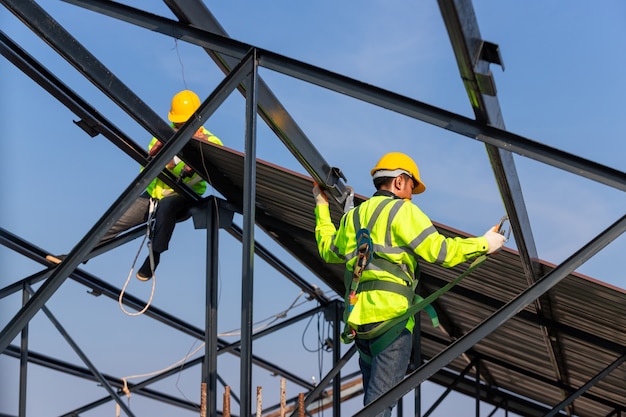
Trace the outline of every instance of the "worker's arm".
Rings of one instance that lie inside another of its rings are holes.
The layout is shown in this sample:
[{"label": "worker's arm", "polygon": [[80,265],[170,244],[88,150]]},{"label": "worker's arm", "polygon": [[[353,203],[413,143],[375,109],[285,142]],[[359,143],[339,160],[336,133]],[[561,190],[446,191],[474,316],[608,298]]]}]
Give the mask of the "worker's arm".
[{"label": "worker's arm", "polygon": [[331,219],[328,199],[323,190],[320,189],[319,185],[315,182],[313,190],[313,195],[316,205],[315,209],[316,223],[315,233],[319,254],[326,262],[333,263],[341,263],[346,261],[341,255],[335,244],[337,234],[337,230]]},{"label": "worker's arm", "polygon": [[419,257],[430,263],[438,264],[444,267],[451,267],[481,255],[487,253],[489,245],[487,240],[484,236],[467,238],[456,237],[452,238],[440,234],[427,216],[415,204],[403,204],[393,224],[395,234],[399,235]]},{"label": "worker's arm", "polygon": [[222,142],[219,138],[203,127],[202,127],[198,129],[198,130],[194,135],[193,137],[197,139],[204,140],[218,145],[223,146]]}]

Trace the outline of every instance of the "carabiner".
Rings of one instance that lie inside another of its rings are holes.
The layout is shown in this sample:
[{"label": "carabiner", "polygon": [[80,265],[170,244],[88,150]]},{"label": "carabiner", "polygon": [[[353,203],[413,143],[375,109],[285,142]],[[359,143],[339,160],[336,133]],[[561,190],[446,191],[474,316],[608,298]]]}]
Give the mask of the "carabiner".
[{"label": "carabiner", "polygon": [[[511,230],[510,222],[508,216],[509,215],[504,215],[500,220],[497,227],[497,233],[501,234],[501,235],[505,236],[507,243],[508,241],[510,236]],[[508,222],[508,229],[509,230],[505,229],[505,223]]]}]

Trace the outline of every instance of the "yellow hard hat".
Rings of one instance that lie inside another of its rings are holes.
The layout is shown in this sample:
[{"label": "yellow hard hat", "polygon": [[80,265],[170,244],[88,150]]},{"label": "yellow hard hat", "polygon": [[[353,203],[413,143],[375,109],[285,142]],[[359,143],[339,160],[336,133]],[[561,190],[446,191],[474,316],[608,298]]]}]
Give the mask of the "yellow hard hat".
[{"label": "yellow hard hat", "polygon": [[424,192],[426,188],[420,177],[418,168],[415,162],[407,155],[399,152],[392,152],[384,155],[378,162],[375,167],[370,171],[373,179],[381,177],[395,177],[402,174],[407,174],[414,180],[415,186],[412,191],[412,194],[418,194]]},{"label": "yellow hard hat", "polygon": [[201,103],[199,97],[193,92],[189,90],[183,90],[178,93],[172,98],[170,112],[169,110],[168,119],[174,123],[185,123],[195,112],[199,108]]}]

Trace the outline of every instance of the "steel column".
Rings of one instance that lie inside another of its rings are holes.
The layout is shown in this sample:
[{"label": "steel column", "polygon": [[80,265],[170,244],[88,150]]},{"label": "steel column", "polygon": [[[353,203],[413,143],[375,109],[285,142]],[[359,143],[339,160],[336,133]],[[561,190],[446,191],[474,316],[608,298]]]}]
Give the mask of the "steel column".
[{"label": "steel column", "polygon": [[[413,363],[416,369],[420,367],[422,363],[421,325],[421,320],[420,318],[422,311],[415,313],[414,317],[415,325],[413,331]],[[414,415],[417,417],[422,417],[421,410],[421,385],[414,388]]]},{"label": "steel column", "polygon": [[[28,340],[29,326],[27,325],[21,330],[20,351],[20,356],[19,360],[20,364],[19,387],[18,410],[18,417],[26,417],[27,386],[28,366]],[[23,290],[22,295],[22,305],[26,304],[29,298],[28,283],[22,283]]]},{"label": "steel column", "polygon": [[[341,329],[344,305],[344,302],[336,301],[329,306],[332,308],[333,316],[332,325],[333,323],[333,367],[337,366],[341,359],[341,348],[342,344],[341,337]],[[333,379],[333,417],[341,417],[341,373],[339,370]]]},{"label": "steel column", "polygon": [[219,210],[217,200],[213,196],[207,203],[204,208],[206,219],[206,233],[207,237],[206,260],[206,295],[205,318],[205,355],[202,370],[202,396],[207,399],[202,404],[204,415],[217,416],[217,359],[218,337],[218,296],[219,290],[218,286],[219,244]]},{"label": "steel column", "polygon": [[242,287],[241,304],[242,315],[241,320],[241,351],[240,394],[241,402],[240,417],[250,417],[252,410],[252,365],[251,361],[252,353],[253,309],[254,275],[254,238],[256,195],[256,118],[257,96],[257,59],[256,50],[251,50],[251,64],[246,66],[248,73],[248,88],[246,92],[246,124],[245,137],[243,219]]}]

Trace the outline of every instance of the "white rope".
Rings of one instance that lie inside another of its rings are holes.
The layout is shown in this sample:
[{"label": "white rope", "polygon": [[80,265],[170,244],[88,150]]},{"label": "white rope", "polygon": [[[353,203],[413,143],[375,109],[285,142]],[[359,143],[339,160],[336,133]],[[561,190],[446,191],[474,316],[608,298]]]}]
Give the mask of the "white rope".
[{"label": "white rope", "polygon": [[[204,342],[192,352],[188,354],[184,357],[176,362],[160,370],[147,373],[128,376],[122,378],[123,384],[122,390],[126,395],[129,402],[130,400],[131,392],[128,386],[128,380],[140,378],[146,378],[166,372],[176,367],[181,366],[191,357],[204,347],[205,343]],[[120,405],[116,404],[116,417],[119,417],[119,406]]]},{"label": "white rope", "polygon": [[[287,316],[287,313],[291,310],[311,300],[307,300],[300,304],[296,305],[297,300],[305,293],[302,290],[299,295],[295,299],[289,307],[281,312],[278,313],[267,318],[253,324],[256,325],[263,323],[267,321],[267,323],[263,325],[253,329],[252,333],[255,333],[269,326],[276,321]],[[217,334],[221,337],[232,336],[237,336],[241,334],[241,330],[240,329],[236,330],[232,330],[228,332]]]},{"label": "white rope", "polygon": [[[123,382],[122,390],[126,396],[130,406],[130,400],[131,392],[128,386],[128,380],[140,378],[146,378],[166,372],[176,367],[181,366],[190,358],[202,349],[205,345],[204,341],[194,350],[181,359],[165,368],[164,369],[147,373],[128,376],[121,378]],[[311,300],[310,299],[306,300],[299,304],[296,304],[297,302],[304,293],[304,291],[301,291],[288,308],[254,324],[262,323],[266,321],[271,320],[270,322],[253,330],[254,333],[268,326],[272,323],[281,318],[285,318],[289,311]],[[239,330],[226,333],[217,334],[221,337],[238,335],[242,332]],[[116,403],[116,417],[120,417],[120,409],[119,404]],[[181,392],[184,397],[185,394]]]},{"label": "white rope", "polygon": [[150,236],[151,232],[152,221],[158,205],[158,200],[152,199],[151,197],[147,223],[147,231],[141,243],[133,261],[129,273],[118,298],[118,304],[123,313],[129,316],[138,316],[143,314],[149,307],[154,297],[156,285],[156,277],[154,269],[154,261],[152,247],[149,240],[147,245],[149,253],[150,264],[152,276],[152,285],[150,297],[143,309],[137,312],[129,312],[123,305],[123,297],[132,277],[137,260],[141,252],[143,245]]}]

